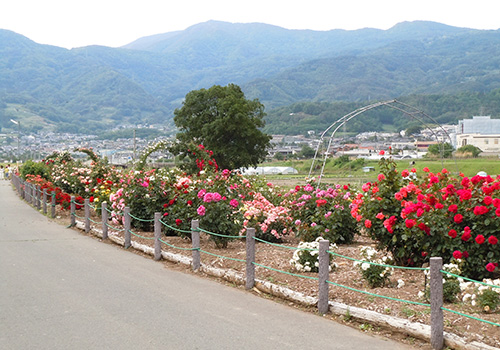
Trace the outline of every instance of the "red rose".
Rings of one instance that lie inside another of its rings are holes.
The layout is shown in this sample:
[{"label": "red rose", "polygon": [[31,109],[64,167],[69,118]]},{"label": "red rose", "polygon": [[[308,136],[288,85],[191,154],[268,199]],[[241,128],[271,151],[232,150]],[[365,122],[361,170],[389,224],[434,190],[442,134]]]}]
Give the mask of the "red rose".
[{"label": "red rose", "polygon": [[430,171],[428,167],[424,167],[423,170],[425,172],[429,172]]},{"label": "red rose", "polygon": [[327,204],[327,201],[324,199],[318,199],[320,200],[316,200],[317,207],[320,207]]},{"label": "red rose", "polygon": [[451,229],[450,231],[449,229],[448,235],[452,238],[456,238],[457,236],[457,231],[453,229]]},{"label": "red rose", "polygon": [[425,257],[429,254],[427,252],[423,251],[422,253],[421,251],[421,256],[424,257]]},{"label": "red rose", "polygon": [[408,228],[412,228],[416,223],[416,221],[412,219],[407,219],[405,222],[406,227]]},{"label": "red rose", "polygon": [[456,259],[461,259],[462,257],[462,253],[459,251],[457,250],[453,252],[453,257]]},{"label": "red rose", "polygon": [[480,235],[476,236],[475,240],[477,244],[483,244],[485,241],[485,239],[483,235]]},{"label": "red rose", "polygon": [[383,150],[382,149],[379,153],[379,155],[385,155],[385,151]]},{"label": "red rose", "polygon": [[295,188],[296,191],[299,191],[301,188],[298,184]]},{"label": "red rose", "polygon": [[468,241],[471,237],[471,236],[470,232],[464,232],[462,235],[461,240],[466,241]]},{"label": "red rose", "polygon": [[409,175],[409,171],[406,169],[401,172],[402,177],[408,177]]},{"label": "red rose", "polygon": [[365,227],[367,228],[371,228],[372,224],[372,222],[370,220],[366,219],[364,223]]},{"label": "red rose", "polygon": [[456,213],[458,209],[458,206],[454,204],[453,204],[449,206],[448,210],[453,213]]},{"label": "red rose", "polygon": [[188,200],[187,203],[187,205],[191,206],[193,203],[191,200]]},{"label": "red rose", "polygon": [[454,222],[458,224],[462,222],[463,220],[463,215],[459,214],[456,214],[454,217]]},{"label": "red rose", "polygon": [[485,206],[476,206],[475,208],[474,206],[474,211],[473,211],[476,216],[482,215],[488,213],[489,211],[489,209]]},{"label": "red rose", "polygon": [[486,265],[486,270],[490,272],[494,272],[494,271],[496,268],[496,266],[492,263],[491,262]]},{"label": "red rose", "polygon": [[493,236],[491,236],[488,238],[488,242],[493,245],[495,245],[499,242],[498,241],[497,237]]},{"label": "red rose", "polygon": [[94,198],[92,195],[89,199],[89,202],[92,202],[90,203],[94,202]]},{"label": "red rose", "polygon": [[469,257],[469,253],[467,251],[463,251],[462,254],[463,254],[463,258],[468,258]]},{"label": "red rose", "polygon": [[491,205],[493,201],[492,197],[491,196],[487,196],[483,199],[483,203],[486,205]]},{"label": "red rose", "polygon": [[176,219],[175,222],[177,226],[180,226],[182,224],[182,220],[180,219]]}]

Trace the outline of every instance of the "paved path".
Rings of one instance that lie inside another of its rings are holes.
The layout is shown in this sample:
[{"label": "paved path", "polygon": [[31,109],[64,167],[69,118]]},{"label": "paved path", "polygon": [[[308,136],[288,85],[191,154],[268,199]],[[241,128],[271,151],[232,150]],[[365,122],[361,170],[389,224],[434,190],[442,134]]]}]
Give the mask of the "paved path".
[{"label": "paved path", "polygon": [[124,250],[117,246],[102,243],[52,222],[17,197],[7,181],[0,181],[0,349],[169,349],[371,349],[411,349],[400,344],[375,337],[308,313],[303,312],[203,278],[170,270],[161,263]]}]

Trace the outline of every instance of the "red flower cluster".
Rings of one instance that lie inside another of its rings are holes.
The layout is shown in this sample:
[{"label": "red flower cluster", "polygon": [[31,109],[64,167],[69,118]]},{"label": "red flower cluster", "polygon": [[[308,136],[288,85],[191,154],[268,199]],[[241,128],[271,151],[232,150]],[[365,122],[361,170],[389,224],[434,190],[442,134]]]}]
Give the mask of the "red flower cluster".
[{"label": "red flower cluster", "polygon": [[[489,276],[486,271],[491,272],[500,259],[500,250],[494,249],[498,243],[498,232],[500,232],[500,177],[482,176],[477,175],[469,179],[462,174],[456,179],[446,169],[434,174],[427,168],[422,169],[426,173],[422,178],[412,177],[409,171],[405,170],[398,174],[390,160],[382,159],[381,164],[382,173],[378,176],[379,184],[367,183],[362,186],[362,191],[353,202],[352,211],[358,222],[365,222],[364,226],[372,237],[384,243],[393,253],[405,250],[405,255],[417,261],[423,257],[416,257],[410,250],[406,251],[406,247],[412,246],[414,251],[424,252],[429,256],[435,255],[447,258],[464,259],[464,271],[471,278],[483,278]],[[486,270],[477,272],[477,266],[483,263],[488,266]],[[383,220],[383,226],[376,223],[375,218]],[[380,194],[373,191],[376,186],[380,187]],[[414,168],[410,172],[415,173]]]}]

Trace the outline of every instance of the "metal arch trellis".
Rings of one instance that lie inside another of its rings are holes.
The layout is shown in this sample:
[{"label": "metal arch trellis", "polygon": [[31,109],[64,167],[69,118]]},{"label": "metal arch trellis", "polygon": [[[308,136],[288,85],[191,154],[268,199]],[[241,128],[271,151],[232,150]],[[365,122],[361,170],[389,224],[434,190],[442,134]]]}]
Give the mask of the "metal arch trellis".
[{"label": "metal arch trellis", "polygon": [[[444,128],[433,118],[422,111],[414,107],[394,99],[392,100],[384,101],[371,104],[357,109],[345,115],[334,122],[321,134],[310,169],[308,177],[311,178],[311,176],[326,134],[333,128],[328,145],[323,155],[323,162],[317,184],[319,186],[323,176],[324,170],[333,138],[338,129],[357,116],[369,110],[382,106],[387,106],[397,110],[410,117],[415,119],[421,123],[425,128],[430,130],[434,137],[438,138],[436,134],[429,125],[426,124],[422,118],[427,118],[434,124],[438,126],[452,144],[451,138]],[[440,143],[441,161],[443,165],[444,144]]]}]

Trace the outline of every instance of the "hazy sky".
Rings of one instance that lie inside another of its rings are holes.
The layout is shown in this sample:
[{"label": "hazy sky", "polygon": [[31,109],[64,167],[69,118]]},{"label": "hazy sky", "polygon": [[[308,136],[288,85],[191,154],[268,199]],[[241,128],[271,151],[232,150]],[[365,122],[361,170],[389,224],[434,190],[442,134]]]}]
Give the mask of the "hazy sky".
[{"label": "hazy sky", "polygon": [[256,0],[250,1],[224,0],[42,0],[0,0],[0,28],[14,31],[42,44],[49,44],[69,48],[90,45],[121,46],[144,36],[185,29],[192,25],[212,19],[221,21],[247,23],[256,22],[271,24],[290,29],[309,29],[316,30],[374,28],[387,29],[402,21],[426,20],[438,22],[454,26],[482,29],[500,29],[500,0],[301,0]]}]

